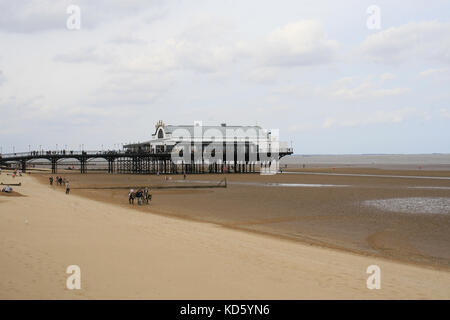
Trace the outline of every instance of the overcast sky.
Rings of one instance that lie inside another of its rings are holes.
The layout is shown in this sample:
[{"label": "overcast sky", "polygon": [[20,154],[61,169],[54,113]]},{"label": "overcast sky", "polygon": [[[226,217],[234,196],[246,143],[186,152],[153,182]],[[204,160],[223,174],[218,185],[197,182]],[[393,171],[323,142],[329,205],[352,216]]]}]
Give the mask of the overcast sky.
[{"label": "overcast sky", "polygon": [[[450,2],[442,0],[383,1],[217,0],[95,0],[37,0],[0,0],[0,146],[4,153],[31,149],[63,147],[78,150],[81,143],[88,149],[111,148],[120,143],[149,140],[159,119],[168,124],[191,124],[197,119],[206,124],[260,125],[266,128],[279,128],[282,139],[292,142],[297,154],[359,153],[450,153]],[[80,6],[80,30],[67,28],[67,20],[73,15],[66,10],[71,3]],[[367,12],[368,6],[376,4],[380,10],[380,29],[374,29],[377,14]]]}]

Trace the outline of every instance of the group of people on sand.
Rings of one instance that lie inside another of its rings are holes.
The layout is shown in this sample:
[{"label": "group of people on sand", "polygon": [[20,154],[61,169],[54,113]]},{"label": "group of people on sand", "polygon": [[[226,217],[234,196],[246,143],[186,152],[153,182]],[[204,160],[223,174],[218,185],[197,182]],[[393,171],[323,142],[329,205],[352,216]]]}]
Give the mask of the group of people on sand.
[{"label": "group of people on sand", "polygon": [[129,204],[133,204],[134,206],[134,200],[137,199],[138,206],[144,203],[149,204],[152,198],[152,196],[148,187],[147,187],[143,189],[145,190],[139,189],[138,191],[134,192],[134,189],[130,189],[130,191],[128,195],[129,199]]},{"label": "group of people on sand", "polygon": [[[70,190],[69,181],[65,178],[58,176],[57,175],[55,179],[58,186],[65,186],[65,193],[68,194],[70,193]],[[53,176],[50,176],[49,178],[49,182],[52,187],[54,180]]]},{"label": "group of people on sand", "polygon": [[12,174],[12,177],[15,178],[17,176],[22,176],[22,172],[20,170],[16,169],[15,169]]}]

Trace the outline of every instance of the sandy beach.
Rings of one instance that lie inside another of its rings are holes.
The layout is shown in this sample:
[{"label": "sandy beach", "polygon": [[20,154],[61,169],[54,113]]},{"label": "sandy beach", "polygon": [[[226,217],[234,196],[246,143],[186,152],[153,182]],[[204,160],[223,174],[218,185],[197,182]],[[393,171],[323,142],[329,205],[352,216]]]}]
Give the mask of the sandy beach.
[{"label": "sandy beach", "polygon": [[[232,174],[222,175],[206,174],[188,175],[185,181],[181,175],[166,176],[162,175],[113,175],[101,173],[81,174],[65,171],[64,176],[70,179],[73,193],[91,199],[129,208],[127,195],[130,187],[149,186],[153,188],[154,199],[150,206],[134,206],[134,209],[147,213],[212,223],[231,229],[249,231],[304,243],[366,255],[371,255],[450,270],[450,179],[448,171],[396,170],[384,170],[352,168],[332,169],[324,168],[290,172],[269,176],[254,174]],[[227,188],[184,189],[191,186],[196,187],[213,186],[227,178]],[[48,185],[48,174],[35,175],[44,186]]]},{"label": "sandy beach", "polygon": [[[135,299],[373,299],[450,299],[450,273],[446,270],[394,261],[381,257],[362,255],[280,238],[223,227],[219,224],[193,221],[152,213],[126,206],[95,200],[76,194],[65,195],[61,187],[51,187],[38,181],[34,174],[13,179],[4,172],[0,179],[5,183],[22,182],[22,186],[14,188],[21,196],[0,196],[0,299],[105,299],[114,298]],[[81,268],[82,290],[66,290],[66,267],[77,264]],[[369,290],[366,286],[366,267],[374,264],[381,268],[381,290]]]}]

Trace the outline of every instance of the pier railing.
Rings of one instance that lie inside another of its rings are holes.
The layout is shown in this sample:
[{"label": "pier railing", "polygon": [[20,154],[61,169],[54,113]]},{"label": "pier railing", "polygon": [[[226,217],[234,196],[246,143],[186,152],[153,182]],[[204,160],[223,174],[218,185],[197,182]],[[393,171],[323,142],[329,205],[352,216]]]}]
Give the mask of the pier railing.
[{"label": "pier railing", "polygon": [[97,156],[114,155],[126,155],[130,153],[129,151],[118,150],[98,151],[76,151],[66,150],[48,151],[44,151],[40,151],[20,152],[16,153],[0,154],[0,158],[4,159],[13,158],[39,157],[51,156],[55,156],[59,155],[64,156],[84,156],[82,155],[90,156],[94,156],[99,155]]},{"label": "pier railing", "polygon": [[[19,158],[46,157],[47,156],[85,156],[107,156],[109,155],[114,156],[118,156],[122,155],[126,156],[133,153],[149,154],[168,153],[166,152],[158,152],[143,150],[138,152],[134,152],[127,150],[114,150],[100,151],[96,150],[86,151],[59,150],[47,151],[42,150],[40,151],[20,152],[16,153],[0,154],[0,159]],[[281,147],[279,149],[279,153],[292,153],[294,149],[290,148]],[[261,153],[267,150],[260,150]]]}]

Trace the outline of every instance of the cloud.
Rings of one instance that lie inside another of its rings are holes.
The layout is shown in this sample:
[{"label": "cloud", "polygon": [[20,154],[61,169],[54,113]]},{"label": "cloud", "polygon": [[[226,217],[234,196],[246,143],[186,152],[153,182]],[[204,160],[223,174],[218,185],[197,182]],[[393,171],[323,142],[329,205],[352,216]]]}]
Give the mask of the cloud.
[{"label": "cloud", "polygon": [[[234,61],[235,57],[233,51],[233,47],[211,45],[207,46],[200,43],[171,38],[164,42],[158,44],[154,43],[150,44],[144,41],[127,41],[128,49],[122,44],[115,46],[94,46],[82,48],[73,52],[61,53],[54,56],[54,61],[68,63],[92,63],[109,65],[111,71],[116,72],[135,73],[139,74],[146,73],[163,73],[175,71],[193,71],[197,73],[215,73],[221,70],[226,70]],[[111,44],[119,44],[116,42],[108,42]]]},{"label": "cloud", "polygon": [[397,88],[385,88],[381,87],[383,80],[387,78],[385,74],[380,76],[381,83],[376,81],[373,77],[368,77],[364,79],[357,77],[349,77],[341,79],[335,82],[328,90],[329,96],[349,100],[355,100],[379,98],[402,95],[411,91],[409,88],[395,87]]},{"label": "cloud", "polygon": [[32,32],[51,29],[58,27],[62,29],[66,27],[66,20],[68,16],[66,13],[66,7],[72,3],[68,0],[55,1],[47,0],[8,1],[6,0],[2,0],[0,3],[0,30],[12,32]]},{"label": "cloud", "polygon": [[0,85],[1,85],[6,81],[6,77],[4,75],[2,70],[0,70]]},{"label": "cloud", "polygon": [[200,72],[213,72],[226,65],[233,62],[234,58],[235,50],[234,46],[218,45],[205,46],[201,43],[181,40],[179,41],[170,43],[170,47],[174,49],[176,63],[180,68],[194,70]]},{"label": "cloud", "polygon": [[428,69],[423,71],[418,74],[423,77],[437,76],[445,74],[448,74],[450,70],[450,68],[439,68],[437,69]]},{"label": "cloud", "polygon": [[334,60],[339,46],[337,41],[328,39],[323,27],[319,21],[311,20],[303,20],[277,28],[267,36],[262,47],[263,58],[266,65],[290,67],[291,66],[304,66],[325,64]]},{"label": "cloud", "polygon": [[397,77],[394,74],[390,73],[385,73],[381,75],[380,76],[381,81],[385,81],[394,79]]},{"label": "cloud", "polygon": [[249,81],[254,82],[260,84],[273,84],[279,76],[280,72],[279,68],[275,67],[267,67],[261,66],[263,67],[257,67],[249,71],[246,77]]},{"label": "cloud", "polygon": [[49,114],[50,108],[45,103],[42,95],[28,97],[20,96],[9,96],[0,99],[0,134],[20,134],[22,130],[27,130],[29,126],[25,129],[23,125],[24,122],[30,122],[38,121],[44,118]]},{"label": "cloud", "polygon": [[441,108],[440,111],[440,115],[445,118],[450,119],[450,110],[449,110],[446,108]]},{"label": "cloud", "polygon": [[302,132],[306,132],[308,131],[317,128],[311,123],[299,123],[301,124],[296,123],[298,124],[288,126],[288,129],[287,127],[288,132],[297,133]]},{"label": "cloud", "polygon": [[345,100],[356,101],[372,99],[378,99],[403,95],[410,92],[410,88],[400,87],[387,88],[383,86],[385,80],[393,78],[391,74],[387,75],[383,73],[380,77],[369,76],[364,78],[360,77],[345,77],[337,80],[327,86],[315,86],[306,84],[290,86],[285,87],[278,90],[278,93],[288,93],[303,97],[313,96],[320,97],[327,97],[333,100],[340,99]]},{"label": "cloud", "polygon": [[371,98],[381,98],[385,97],[401,95],[410,92],[410,88],[378,88],[369,82],[365,82],[356,86],[352,87],[345,85],[336,87],[336,88],[331,90],[330,94],[335,97],[340,98],[351,100],[355,100]]},{"label": "cloud", "polygon": [[235,26],[224,20],[211,16],[197,15],[183,23],[181,27],[165,37],[155,38],[150,42],[146,40],[144,33],[120,33],[110,38],[107,42],[95,47],[82,48],[75,52],[59,54],[54,57],[56,61],[71,63],[111,63],[114,70],[119,71],[145,73],[153,72],[160,73],[183,70],[187,70],[199,73],[228,73],[233,65],[243,62],[255,64],[247,69],[246,78],[251,81],[259,83],[268,83],[273,82],[280,69],[290,66],[311,66],[325,64],[334,60],[338,46],[336,41],[327,38],[322,26],[319,22],[307,20],[290,24],[277,28],[259,40],[241,40],[239,33],[235,30]]},{"label": "cloud", "polygon": [[326,129],[334,127],[348,127],[363,126],[375,124],[392,123],[400,123],[410,116],[417,115],[417,110],[414,108],[403,108],[391,111],[379,110],[371,113],[361,112],[358,113],[354,112],[336,117],[329,117],[324,120],[322,124],[322,128]]},{"label": "cloud", "polygon": [[[114,75],[107,81],[86,97],[83,105],[90,106],[93,111],[101,109],[108,110],[108,113],[115,112],[116,114],[125,113],[130,114],[149,110],[142,110],[142,108],[148,107],[154,104],[156,100],[160,98],[173,84],[173,79],[169,75],[149,74],[142,74],[136,75],[119,73]],[[77,109],[77,113],[83,111]]]},{"label": "cloud", "polygon": [[132,45],[144,45],[148,43],[147,41],[139,37],[132,34],[126,33],[128,34],[120,34],[113,37],[109,40],[109,44],[110,43],[121,45],[131,44]]},{"label": "cloud", "polygon": [[69,16],[66,11],[67,7],[72,4],[80,6],[81,14],[82,27],[92,28],[107,21],[122,19],[131,15],[140,13],[148,9],[152,12],[159,12],[155,14],[144,15],[143,17],[147,23],[160,18],[163,11],[159,10],[163,5],[163,0],[129,0],[125,1],[115,0],[95,0],[97,1],[83,0],[74,1],[72,0],[22,0],[16,1],[0,0],[0,30],[9,32],[24,33],[31,33],[57,29],[64,30],[66,27],[66,21]]},{"label": "cloud", "polygon": [[215,73],[228,70],[229,66],[238,60],[243,51],[241,42],[235,38],[233,27],[217,19],[201,16],[189,22],[181,28],[182,31],[153,42],[149,44],[142,45],[129,52],[129,55],[122,55],[117,69],[130,72],[154,72],[161,73],[173,71],[187,70],[199,73]]},{"label": "cloud", "polygon": [[360,47],[362,54],[371,61],[379,63],[398,63],[414,59],[424,59],[446,64],[450,63],[450,39],[448,35],[450,32],[450,23],[443,23],[436,21],[424,21],[422,22],[414,22],[403,25],[399,27],[393,27],[368,36]]},{"label": "cloud", "polygon": [[71,63],[84,63],[107,64],[112,62],[114,58],[111,53],[107,50],[103,50],[99,48],[93,47],[85,47],[87,48],[82,48],[75,52],[70,53],[58,54],[54,56],[54,61],[60,62]]}]

